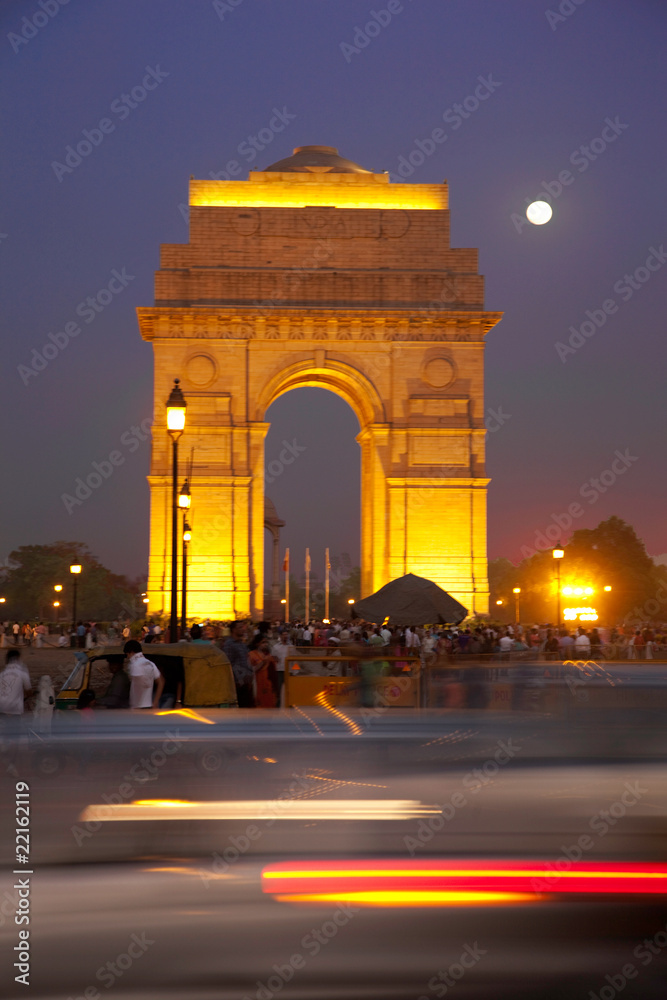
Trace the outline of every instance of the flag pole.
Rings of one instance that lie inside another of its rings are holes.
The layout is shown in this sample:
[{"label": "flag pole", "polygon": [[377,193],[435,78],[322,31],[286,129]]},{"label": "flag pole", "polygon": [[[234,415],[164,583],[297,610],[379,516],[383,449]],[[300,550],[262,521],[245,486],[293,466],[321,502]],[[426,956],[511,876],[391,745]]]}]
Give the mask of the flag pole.
[{"label": "flag pole", "polygon": [[329,599],[330,581],[329,574],[330,568],[329,549],[328,546],[325,550],[325,618],[329,620]]},{"label": "flag pole", "polygon": [[285,585],[285,623],[289,623],[290,619],[289,608],[289,604],[290,600],[289,595],[289,547],[286,547],[285,558],[283,568],[286,572]]},{"label": "flag pole", "polygon": [[309,624],[310,609],[309,611],[310,589],[310,561],[309,548],[306,548],[305,571],[306,576],[305,589],[305,624]]}]

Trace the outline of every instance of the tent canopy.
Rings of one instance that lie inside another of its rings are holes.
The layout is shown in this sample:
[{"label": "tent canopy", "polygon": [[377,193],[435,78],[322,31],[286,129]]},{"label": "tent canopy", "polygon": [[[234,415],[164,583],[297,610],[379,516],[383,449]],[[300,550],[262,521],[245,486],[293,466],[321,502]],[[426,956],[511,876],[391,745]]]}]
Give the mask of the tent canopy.
[{"label": "tent canopy", "polygon": [[410,573],[387,584],[375,593],[355,604],[353,610],[354,616],[379,625],[388,618],[390,626],[401,626],[433,624],[459,624],[468,614],[468,610],[434,582]]}]

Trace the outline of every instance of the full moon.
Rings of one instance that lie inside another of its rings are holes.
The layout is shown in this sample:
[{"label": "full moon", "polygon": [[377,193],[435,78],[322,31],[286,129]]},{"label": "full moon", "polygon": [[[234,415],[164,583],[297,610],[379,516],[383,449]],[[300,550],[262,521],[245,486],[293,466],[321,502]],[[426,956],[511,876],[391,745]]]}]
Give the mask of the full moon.
[{"label": "full moon", "polygon": [[537,201],[530,204],[526,211],[526,215],[529,221],[535,225],[542,225],[548,222],[551,218],[553,213],[550,205],[543,201]]}]

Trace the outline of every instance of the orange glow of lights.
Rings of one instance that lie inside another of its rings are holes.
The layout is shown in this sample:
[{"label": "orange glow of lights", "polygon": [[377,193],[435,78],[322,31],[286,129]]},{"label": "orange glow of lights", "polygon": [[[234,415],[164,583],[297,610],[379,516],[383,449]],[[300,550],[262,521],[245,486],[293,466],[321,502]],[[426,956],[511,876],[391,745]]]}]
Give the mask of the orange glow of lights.
[{"label": "orange glow of lights", "polygon": [[319,207],[347,209],[412,210],[443,210],[449,206],[446,185],[425,184],[419,185],[386,183],[386,177],[380,174],[382,181],[354,179],[340,183],[325,179],[326,175],[318,175],[317,180],[305,175],[292,175],[285,181],[251,174],[252,184],[245,181],[227,181],[193,180],[190,184],[189,206],[226,207],[255,207],[296,208]]},{"label": "orange glow of lights", "polygon": [[360,906],[391,907],[424,906],[442,906],[501,905],[511,903],[540,901],[548,897],[533,893],[487,892],[407,891],[368,891],[366,892],[293,895],[279,895],[275,897],[277,901],[302,904],[341,903],[356,904]]},{"label": "orange glow of lights", "polygon": [[187,708],[180,709],[158,710],[155,714],[159,716],[168,715],[178,715],[211,725],[215,725],[214,721],[206,718],[195,711]]},{"label": "orange glow of lights", "polygon": [[440,865],[433,863],[429,868],[421,862],[386,861],[382,863],[370,861],[325,862],[318,868],[307,862],[268,866],[262,871],[263,892],[284,896],[338,896],[351,899],[350,894],[441,893],[509,893],[514,894],[627,893],[658,894],[667,893],[667,864],[594,862],[574,864],[566,870],[557,869],[554,863],[542,861],[508,861],[501,863],[480,859],[450,861]]}]

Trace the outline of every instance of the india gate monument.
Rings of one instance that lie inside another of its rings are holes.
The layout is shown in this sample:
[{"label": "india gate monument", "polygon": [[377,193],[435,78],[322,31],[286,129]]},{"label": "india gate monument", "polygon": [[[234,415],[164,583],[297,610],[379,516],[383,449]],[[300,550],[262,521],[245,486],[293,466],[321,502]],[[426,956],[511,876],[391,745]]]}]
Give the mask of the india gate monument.
[{"label": "india gate monument", "polygon": [[[151,613],[168,610],[171,581],[171,442],[167,431],[165,402],[177,377],[187,401],[187,422],[180,446],[180,480],[191,470],[193,536],[189,548],[188,617],[220,619],[263,615],[265,520],[264,448],[267,410],[278,397],[300,386],[321,387],[341,396],[358,417],[361,455],[361,598],[409,571],[438,583],[473,614],[488,613],[484,399],[484,338],[502,314],[484,311],[484,281],[478,273],[477,249],[450,249],[448,185],[395,183],[340,156],[332,146],[302,146],[289,157],[237,181],[191,179],[189,196],[190,242],[162,245],[153,306],[137,310],[141,335],[154,346],[155,376],[148,599]],[[302,565],[301,554],[293,553],[293,565]]]}]

